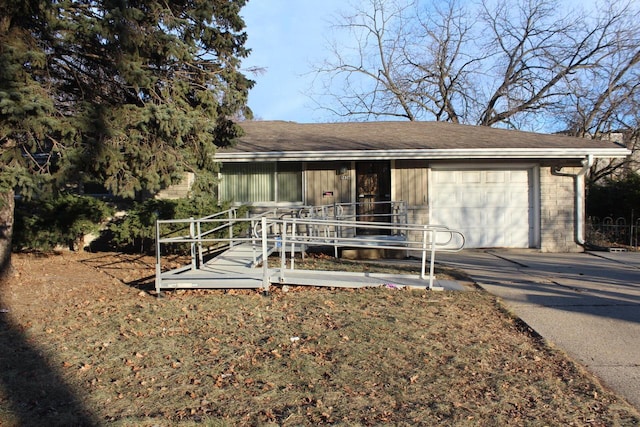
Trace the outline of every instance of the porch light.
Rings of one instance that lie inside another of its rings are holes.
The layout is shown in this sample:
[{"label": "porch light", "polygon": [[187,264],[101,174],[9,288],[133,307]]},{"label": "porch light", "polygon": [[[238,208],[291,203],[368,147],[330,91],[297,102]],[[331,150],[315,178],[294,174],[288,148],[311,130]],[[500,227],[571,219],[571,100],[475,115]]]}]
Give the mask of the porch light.
[{"label": "porch light", "polygon": [[349,170],[348,166],[344,165],[342,165],[337,169],[336,174],[339,175],[346,175],[349,171]]}]

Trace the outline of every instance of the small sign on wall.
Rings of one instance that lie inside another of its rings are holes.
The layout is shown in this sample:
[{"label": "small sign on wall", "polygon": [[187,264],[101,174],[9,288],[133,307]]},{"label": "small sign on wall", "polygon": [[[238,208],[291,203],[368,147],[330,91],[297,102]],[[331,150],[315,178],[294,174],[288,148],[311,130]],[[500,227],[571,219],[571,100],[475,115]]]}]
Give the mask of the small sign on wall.
[{"label": "small sign on wall", "polygon": [[334,192],[332,191],[324,191],[323,194],[323,198],[332,197],[334,196]]}]

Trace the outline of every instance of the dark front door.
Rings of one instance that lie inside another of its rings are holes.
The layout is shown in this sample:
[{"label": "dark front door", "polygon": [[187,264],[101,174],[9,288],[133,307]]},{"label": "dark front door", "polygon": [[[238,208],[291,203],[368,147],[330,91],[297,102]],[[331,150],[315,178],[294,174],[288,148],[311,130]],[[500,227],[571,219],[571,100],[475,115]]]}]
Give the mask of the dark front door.
[{"label": "dark front door", "polygon": [[[357,195],[358,201],[356,213],[360,221],[390,222],[391,204],[391,186],[390,161],[367,161],[367,162],[356,162]],[[361,229],[360,234],[379,234],[381,230],[369,229]]]}]

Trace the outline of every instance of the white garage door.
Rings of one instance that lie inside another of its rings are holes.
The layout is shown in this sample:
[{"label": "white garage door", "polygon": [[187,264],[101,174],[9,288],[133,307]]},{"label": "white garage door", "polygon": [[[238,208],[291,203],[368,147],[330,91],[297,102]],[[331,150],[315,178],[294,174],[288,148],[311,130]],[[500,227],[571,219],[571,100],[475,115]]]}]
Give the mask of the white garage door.
[{"label": "white garage door", "polygon": [[431,209],[431,223],[444,225],[463,232],[466,239],[466,248],[496,247],[527,248],[531,246],[532,213],[531,191],[532,173],[530,169],[514,170],[441,170],[433,169],[431,177],[430,205]]}]

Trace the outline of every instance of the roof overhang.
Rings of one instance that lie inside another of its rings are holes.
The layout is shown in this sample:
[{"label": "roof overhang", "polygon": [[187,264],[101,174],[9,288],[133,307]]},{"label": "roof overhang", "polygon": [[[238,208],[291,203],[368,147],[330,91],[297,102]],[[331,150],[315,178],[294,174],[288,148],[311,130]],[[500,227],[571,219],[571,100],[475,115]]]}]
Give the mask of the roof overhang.
[{"label": "roof overhang", "polygon": [[631,150],[621,147],[613,148],[596,148],[592,149],[578,148],[537,149],[533,148],[448,149],[377,150],[286,151],[244,152],[232,152],[216,151],[215,159],[222,162],[256,162],[279,161],[335,161],[358,160],[382,160],[405,159],[438,160],[548,160],[552,159],[565,160],[583,159],[590,155],[594,158],[623,158],[631,154]]}]

